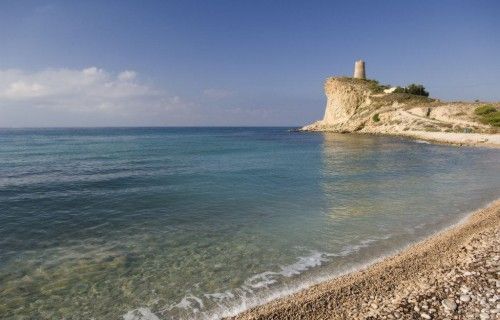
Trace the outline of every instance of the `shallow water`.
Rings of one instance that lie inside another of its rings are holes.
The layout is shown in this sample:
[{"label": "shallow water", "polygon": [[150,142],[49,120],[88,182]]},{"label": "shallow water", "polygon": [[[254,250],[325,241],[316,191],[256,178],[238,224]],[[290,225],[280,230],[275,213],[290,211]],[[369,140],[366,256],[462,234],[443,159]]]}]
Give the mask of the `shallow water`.
[{"label": "shallow water", "polygon": [[398,138],[312,133],[293,133],[284,128],[117,128],[113,129],[0,129],[0,319],[28,317],[39,319],[67,318],[84,319],[167,319],[218,318],[350,269],[398,249],[457,221],[473,209],[483,206],[497,197],[500,189],[500,150],[461,148],[424,144]]}]

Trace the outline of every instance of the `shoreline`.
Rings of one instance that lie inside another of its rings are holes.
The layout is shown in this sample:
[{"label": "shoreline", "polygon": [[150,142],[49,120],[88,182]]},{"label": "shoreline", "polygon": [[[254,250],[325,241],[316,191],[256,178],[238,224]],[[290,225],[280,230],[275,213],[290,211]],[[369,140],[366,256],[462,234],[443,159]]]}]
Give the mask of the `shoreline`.
[{"label": "shoreline", "polygon": [[460,146],[487,147],[490,148],[500,148],[500,134],[472,133],[458,133],[417,131],[416,131],[407,131],[409,132],[395,133],[389,135],[406,137],[418,140],[421,140],[436,144],[442,144]]},{"label": "shoreline", "polygon": [[363,268],[317,284],[290,295],[247,310],[229,319],[350,319],[369,318],[374,319],[382,317],[390,319],[438,319],[442,318],[461,319],[469,315],[473,318],[490,319],[489,315],[500,313],[497,303],[500,284],[497,274],[500,270],[500,216],[500,197],[482,208],[470,213],[459,221],[419,242],[413,244],[392,256],[384,257]]},{"label": "shoreline", "polygon": [[479,147],[498,149],[500,149],[500,134],[474,133],[441,132],[423,131],[380,132],[376,131],[365,131],[343,132],[332,130],[305,130],[299,129],[298,132],[318,132],[329,133],[350,134],[354,134],[382,136],[407,138],[414,140],[419,140],[434,144],[448,145],[460,147],[462,146]]}]

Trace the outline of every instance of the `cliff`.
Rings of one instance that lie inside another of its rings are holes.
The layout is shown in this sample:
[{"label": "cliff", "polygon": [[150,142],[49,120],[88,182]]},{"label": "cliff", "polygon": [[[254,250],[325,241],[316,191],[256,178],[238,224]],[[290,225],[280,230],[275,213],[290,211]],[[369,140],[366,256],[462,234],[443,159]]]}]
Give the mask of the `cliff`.
[{"label": "cliff", "polygon": [[[332,77],[325,81],[324,89],[327,100],[325,112],[323,119],[312,124],[305,126],[300,130],[309,131],[354,132],[405,135],[412,135],[416,132],[435,132],[488,134],[488,137],[497,132],[498,128],[480,122],[481,118],[473,112],[485,103],[478,103],[454,102],[448,103],[422,96],[405,93],[383,92],[386,87],[379,85],[377,81],[340,77]],[[498,110],[500,104],[490,104]],[[494,135],[494,141],[499,140],[500,135]]]}]

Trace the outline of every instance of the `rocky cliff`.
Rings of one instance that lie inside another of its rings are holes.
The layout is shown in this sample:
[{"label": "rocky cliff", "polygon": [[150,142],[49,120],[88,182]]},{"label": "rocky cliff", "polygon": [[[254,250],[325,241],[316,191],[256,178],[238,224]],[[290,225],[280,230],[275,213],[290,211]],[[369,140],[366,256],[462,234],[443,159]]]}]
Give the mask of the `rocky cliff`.
[{"label": "rocky cliff", "polygon": [[[325,113],[323,119],[301,129],[305,131],[361,132],[369,133],[402,134],[415,131],[438,132],[497,133],[497,128],[481,123],[479,117],[473,113],[475,109],[485,103],[471,103],[459,102],[447,103],[421,96],[404,93],[384,93],[384,86],[379,85],[377,81],[340,77],[335,77],[325,80],[324,90],[327,100]],[[491,104],[498,109],[500,104]]]}]

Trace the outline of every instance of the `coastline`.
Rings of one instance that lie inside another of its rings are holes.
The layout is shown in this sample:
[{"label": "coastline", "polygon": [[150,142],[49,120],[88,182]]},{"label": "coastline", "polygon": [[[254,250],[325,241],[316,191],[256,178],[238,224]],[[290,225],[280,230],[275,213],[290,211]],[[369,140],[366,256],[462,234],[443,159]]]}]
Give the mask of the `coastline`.
[{"label": "coastline", "polygon": [[500,148],[500,134],[474,133],[439,132],[421,131],[396,131],[392,132],[384,131],[366,131],[344,132],[340,132],[336,130],[315,130],[305,129],[307,130],[300,129],[299,132],[317,132],[332,133],[351,134],[374,135],[406,138],[415,140],[419,140],[435,144],[450,145],[459,147],[462,146],[481,147],[497,149]]},{"label": "coastline", "polygon": [[490,147],[488,148],[500,148],[500,134],[472,133],[458,133],[417,131],[416,131],[406,131],[408,132],[403,132],[391,134],[389,135],[406,137],[426,141],[431,143],[452,145],[461,146]]},{"label": "coastline", "polygon": [[437,319],[441,318],[458,319],[469,317],[473,318],[492,319],[499,312],[497,303],[500,284],[497,274],[500,264],[500,199],[496,199],[487,206],[470,214],[459,222],[439,232],[420,242],[414,244],[393,256],[385,258],[365,268],[307,288],[296,293],[248,310],[230,319],[373,319],[383,317],[390,319]]}]

